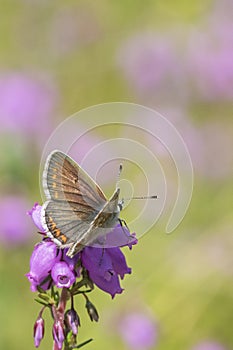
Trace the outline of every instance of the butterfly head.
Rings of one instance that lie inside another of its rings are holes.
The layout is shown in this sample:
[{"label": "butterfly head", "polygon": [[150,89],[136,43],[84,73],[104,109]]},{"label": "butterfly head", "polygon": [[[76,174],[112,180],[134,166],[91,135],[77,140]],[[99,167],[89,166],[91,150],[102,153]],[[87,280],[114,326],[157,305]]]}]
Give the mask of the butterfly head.
[{"label": "butterfly head", "polygon": [[118,203],[118,208],[120,212],[123,208],[124,203],[124,199],[122,198]]}]

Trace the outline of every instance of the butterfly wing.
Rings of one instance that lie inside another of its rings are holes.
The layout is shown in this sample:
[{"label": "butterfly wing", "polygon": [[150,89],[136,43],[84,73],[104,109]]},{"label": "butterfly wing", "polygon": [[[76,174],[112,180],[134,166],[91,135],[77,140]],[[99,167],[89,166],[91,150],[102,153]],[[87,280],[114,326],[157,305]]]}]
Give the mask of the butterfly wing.
[{"label": "butterfly wing", "polygon": [[47,160],[43,176],[43,185],[46,196],[49,200],[43,205],[42,214],[42,219],[43,227],[49,236],[55,240],[55,242],[61,245],[69,245],[80,240],[82,236],[89,228],[92,221],[105,205],[107,200],[101,189],[81,167],[69,157],[65,154],[59,151],[54,151],[49,156]]},{"label": "butterfly wing", "polygon": [[107,201],[101,211],[99,211],[93,219],[93,220],[90,224],[88,229],[77,241],[72,244],[67,253],[67,256],[72,257],[86,245],[90,245],[101,237],[103,237],[113,229],[117,222],[120,211],[119,204],[118,206],[120,189],[118,187],[113,194],[109,201]]},{"label": "butterfly wing", "polygon": [[97,209],[103,207],[107,200],[104,194],[98,185],[94,181],[78,164],[65,154],[59,151],[54,151],[49,155],[47,159],[43,176],[43,185],[46,196],[48,199],[57,200],[66,200],[70,202],[81,203],[84,205],[88,205]]}]

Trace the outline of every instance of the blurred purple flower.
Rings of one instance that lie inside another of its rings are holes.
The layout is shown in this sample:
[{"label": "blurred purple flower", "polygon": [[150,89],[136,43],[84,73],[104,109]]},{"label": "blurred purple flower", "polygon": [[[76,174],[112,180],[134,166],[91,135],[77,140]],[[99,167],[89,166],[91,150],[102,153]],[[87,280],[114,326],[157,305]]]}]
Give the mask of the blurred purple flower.
[{"label": "blurred purple flower", "polygon": [[55,284],[58,288],[64,288],[62,287],[69,288],[75,281],[75,276],[73,272],[69,267],[67,263],[62,261],[63,262],[59,262],[55,263],[53,267],[52,266],[51,275],[53,280]]},{"label": "blurred purple flower", "polygon": [[233,29],[232,21],[227,20],[223,17],[219,16],[218,23],[213,23],[203,30],[198,31],[192,36],[190,36],[190,47],[187,59],[188,69],[188,73],[193,81],[198,95],[203,99],[213,101],[216,99],[229,100],[233,98],[233,42],[232,35],[229,35]]},{"label": "blurred purple flower", "polygon": [[179,63],[172,45],[171,41],[164,37],[160,37],[153,33],[143,33],[128,39],[120,50],[119,55],[119,64],[126,78],[133,88],[141,92],[147,92],[151,90],[158,91],[165,84],[168,89],[169,86],[168,81],[170,80],[174,81],[174,77],[177,77],[178,71]]},{"label": "blurred purple flower", "polygon": [[47,133],[50,126],[50,119],[57,100],[57,91],[51,82],[47,79],[43,79],[40,77],[32,77],[31,75],[18,72],[11,72],[9,73],[1,74],[0,79],[0,117],[2,130],[7,130],[15,132],[21,131],[30,135],[31,133],[43,135]]},{"label": "blurred purple flower", "polygon": [[56,263],[60,261],[62,252],[58,250],[56,245],[50,241],[42,241],[34,247],[34,250],[31,256],[30,263],[30,272],[26,275],[28,279],[31,284],[31,291],[37,291],[37,286],[42,285],[40,286],[44,289],[49,288],[49,284],[41,285],[43,280],[50,275],[52,269]]},{"label": "blurred purple flower", "polygon": [[19,195],[10,195],[12,196],[2,197],[0,203],[1,222],[0,225],[0,239],[2,242],[11,246],[15,244],[19,244],[25,242],[29,239],[30,226],[25,215],[28,205],[26,199]]},{"label": "blurred purple flower", "polygon": [[211,341],[207,341],[203,342],[193,347],[192,350],[226,350],[226,348],[219,343]]},{"label": "blurred purple flower", "polygon": [[135,312],[127,315],[122,318],[119,324],[118,328],[121,335],[124,341],[130,349],[145,350],[154,348],[157,342],[158,332],[157,327],[155,323],[151,318],[144,314]]}]

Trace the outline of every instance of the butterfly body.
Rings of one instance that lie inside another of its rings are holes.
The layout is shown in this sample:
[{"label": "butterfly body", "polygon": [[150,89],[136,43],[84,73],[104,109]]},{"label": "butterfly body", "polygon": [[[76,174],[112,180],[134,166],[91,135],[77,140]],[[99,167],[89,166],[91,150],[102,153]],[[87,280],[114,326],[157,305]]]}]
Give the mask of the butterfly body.
[{"label": "butterfly body", "polygon": [[56,244],[62,248],[69,247],[67,255],[72,257],[86,245],[90,245],[98,239],[110,231],[116,224],[119,219],[119,214],[122,207],[119,201],[119,196],[120,190],[118,187],[108,201],[100,188],[95,182],[82,168],[67,155],[59,151],[54,151],[48,156],[43,175],[43,186],[47,200],[42,207],[42,224],[47,236],[51,238]]}]

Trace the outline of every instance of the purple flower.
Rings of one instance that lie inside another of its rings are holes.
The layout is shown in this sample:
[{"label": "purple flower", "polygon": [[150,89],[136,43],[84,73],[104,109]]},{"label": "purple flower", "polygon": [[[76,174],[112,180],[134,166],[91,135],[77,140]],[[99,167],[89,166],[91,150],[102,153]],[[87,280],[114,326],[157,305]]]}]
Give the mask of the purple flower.
[{"label": "purple flower", "polygon": [[209,25],[209,27],[205,28],[205,34],[202,29],[201,29],[194,34],[190,41],[190,49],[187,62],[190,76],[193,80],[196,91],[200,98],[212,101],[217,100],[215,99],[229,100],[233,98],[233,52],[232,37],[228,34],[232,32],[233,28],[232,21],[226,20],[225,17],[218,17],[218,24],[214,23]]},{"label": "purple flower", "polygon": [[71,270],[66,262],[58,262],[56,263],[55,263],[52,269],[51,274],[52,278],[54,282],[58,288],[62,288],[64,287],[69,288],[75,281],[75,276],[72,270]]},{"label": "purple flower", "polygon": [[64,335],[64,331],[61,322],[58,320],[54,322],[52,333],[53,333],[53,338],[55,342],[57,345],[58,349],[62,349],[62,346],[65,338]]},{"label": "purple flower", "polygon": [[44,230],[41,223],[41,210],[42,206],[41,206],[37,203],[35,203],[31,210],[26,213],[31,216],[34,223],[43,234]]},{"label": "purple flower", "polygon": [[[75,281],[76,277],[80,276],[81,267],[75,267],[81,257],[82,266],[86,268],[92,281],[101,289],[111,294],[112,298],[118,293],[119,295],[123,290],[120,285],[119,276],[122,280],[125,274],[130,274],[131,270],[127,265],[123,254],[118,246],[123,246],[127,245],[131,249],[133,245],[137,243],[137,239],[125,228],[118,225],[107,235],[103,242],[96,244],[99,248],[93,247],[85,247],[81,253],[75,255],[72,259],[66,256],[67,248],[63,252],[59,250],[53,242],[49,241],[45,241],[35,247],[34,251],[31,258],[30,271],[27,276],[31,284],[31,289],[35,292],[37,286],[47,277],[51,274],[52,279],[58,288],[69,288]],[[32,218],[36,226],[43,229],[41,226],[41,206],[36,203],[33,207],[29,214]],[[102,248],[104,244],[114,248]],[[47,286],[42,286],[45,290]],[[47,250],[50,249],[51,253]]]},{"label": "purple flower", "polygon": [[12,196],[2,197],[0,203],[0,211],[1,215],[0,230],[0,240],[10,246],[24,242],[29,238],[30,225],[27,220],[25,216],[26,209],[28,206],[27,200],[25,198],[18,195],[10,195]]},{"label": "purple flower", "polygon": [[157,341],[157,329],[156,325],[153,320],[144,314],[140,313],[132,313],[122,318],[121,317],[121,321],[119,325],[119,331],[124,341],[130,349],[145,350],[149,349],[154,348]]},{"label": "purple flower", "polygon": [[107,250],[107,254],[111,257],[113,269],[116,274],[117,274],[123,279],[125,274],[131,274],[131,268],[130,268],[127,266],[125,257],[121,250],[119,248],[115,247],[116,248],[108,248]]},{"label": "purple flower", "polygon": [[135,235],[135,233],[131,234],[130,234],[129,230],[124,226],[123,228],[120,224],[118,224],[104,237],[99,238],[98,240],[91,244],[91,246],[97,248],[101,248],[106,247],[104,248],[121,247],[128,246],[131,250],[133,245],[137,244],[138,241]]},{"label": "purple flower", "polygon": [[211,341],[206,341],[201,343],[200,343],[192,348],[192,350],[226,350],[226,348],[222,345],[219,343]]},{"label": "purple flower", "polygon": [[171,84],[171,80],[174,83],[178,74],[177,68],[179,67],[179,62],[176,57],[175,52],[171,44],[171,41],[164,37],[160,37],[153,33],[142,33],[128,39],[120,50],[119,57],[119,64],[126,78],[132,87],[138,91],[149,93],[151,90],[156,91],[160,90],[164,86],[167,90],[168,82],[170,80],[169,87]]},{"label": "purple flower", "polygon": [[124,290],[120,287],[119,276],[123,278],[126,273],[131,273],[131,269],[127,267],[125,259],[123,254],[119,248],[108,248],[104,249],[89,247],[85,247],[81,254],[82,265],[86,268],[92,281],[101,289],[105,291],[110,294],[114,298],[115,294],[120,294]]},{"label": "purple flower", "polygon": [[68,248],[67,248],[65,249],[64,250],[63,259],[67,264],[68,265],[70,270],[75,270],[76,275],[79,276],[80,276],[80,267],[79,267],[75,269],[76,265],[80,259],[80,253],[74,254],[76,255],[72,258],[68,257],[66,254],[68,250]]},{"label": "purple flower", "polygon": [[32,76],[18,72],[10,72],[0,76],[0,118],[2,123],[1,126],[2,130],[6,129],[10,131],[17,132],[21,131],[25,133],[31,134],[32,132],[40,135],[47,134],[50,125],[49,121],[57,99],[57,94],[56,90],[51,82],[49,82],[47,78],[45,79],[40,76]]},{"label": "purple flower", "polygon": [[[45,278],[49,276],[52,269],[56,263],[60,261],[61,255],[61,251],[57,249],[57,246],[53,242],[49,241],[43,241],[36,245],[32,254],[30,261],[30,272],[26,275],[28,279],[31,284],[31,291],[37,291],[37,286],[41,284]],[[42,289],[46,289],[49,287],[49,283],[45,285],[41,285]]]},{"label": "purple flower", "polygon": [[33,332],[34,340],[34,344],[36,348],[38,348],[42,339],[43,339],[44,335],[44,320],[40,315],[36,321],[34,327],[34,334]]}]

